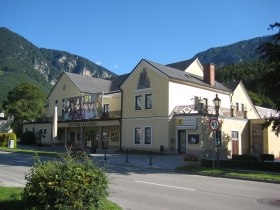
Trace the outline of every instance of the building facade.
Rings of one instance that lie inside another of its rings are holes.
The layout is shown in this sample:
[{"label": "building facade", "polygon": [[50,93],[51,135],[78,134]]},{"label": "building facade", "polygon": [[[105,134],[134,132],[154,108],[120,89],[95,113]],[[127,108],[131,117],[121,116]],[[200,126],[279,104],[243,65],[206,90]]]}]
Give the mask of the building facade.
[{"label": "building facade", "polygon": [[[242,82],[222,84],[215,80],[215,68],[214,64],[202,65],[198,59],[163,65],[150,61],[142,59],[129,74],[119,76],[111,80],[105,80],[68,73],[63,73],[48,97],[45,122],[24,124],[24,131],[30,130],[40,135],[40,143],[58,143],[82,148],[89,147],[94,149],[108,147],[114,149],[129,149],[161,151],[168,153],[185,153],[189,152],[196,153],[202,157],[212,157],[216,146],[216,132],[211,130],[209,123],[213,118],[218,118],[221,133],[222,145],[225,157],[234,154],[247,154],[251,152],[253,146],[250,119],[260,120],[261,116],[248,95]],[[51,135],[51,122],[55,106],[57,106],[58,114],[58,134],[54,140]],[[217,114],[213,105],[213,99],[217,96],[222,101]],[[279,148],[268,151],[279,155]]]}]

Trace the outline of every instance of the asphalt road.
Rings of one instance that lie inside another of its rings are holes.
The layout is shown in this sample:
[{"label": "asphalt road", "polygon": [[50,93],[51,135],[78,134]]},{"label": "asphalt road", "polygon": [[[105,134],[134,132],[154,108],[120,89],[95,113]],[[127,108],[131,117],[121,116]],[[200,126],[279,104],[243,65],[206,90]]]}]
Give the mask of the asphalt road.
[{"label": "asphalt road", "polygon": [[117,203],[125,209],[141,210],[170,209],[175,209],[218,210],[223,210],[252,209],[256,210],[271,209],[275,209],[280,208],[280,184],[275,184],[238,180],[183,174],[164,171],[130,167],[124,167],[120,168],[115,166],[110,174],[111,180],[111,200]]},{"label": "asphalt road", "polygon": [[[137,166],[132,167],[121,165],[106,165],[106,169],[110,178],[110,199],[120,205],[123,209],[144,210],[184,209],[209,210],[225,210],[230,209],[234,210],[241,209],[267,210],[280,208],[280,185],[267,183],[219,178],[201,176],[176,173],[172,171],[161,170]],[[30,168],[33,162],[32,156],[21,154],[0,152],[0,185],[13,186],[24,186],[25,183],[24,176]]]}]

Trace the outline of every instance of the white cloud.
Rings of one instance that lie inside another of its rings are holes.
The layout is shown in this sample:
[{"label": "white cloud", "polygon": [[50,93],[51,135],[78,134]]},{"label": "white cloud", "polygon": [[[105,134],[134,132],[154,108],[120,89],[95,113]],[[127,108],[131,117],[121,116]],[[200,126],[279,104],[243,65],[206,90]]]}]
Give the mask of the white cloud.
[{"label": "white cloud", "polygon": [[101,65],[101,62],[99,61],[94,62],[98,65]]}]

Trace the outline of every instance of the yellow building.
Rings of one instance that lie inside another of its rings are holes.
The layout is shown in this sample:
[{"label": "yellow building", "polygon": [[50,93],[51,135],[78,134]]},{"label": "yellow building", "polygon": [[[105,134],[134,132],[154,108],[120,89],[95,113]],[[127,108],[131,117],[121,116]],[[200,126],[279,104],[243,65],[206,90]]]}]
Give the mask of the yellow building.
[{"label": "yellow building", "polygon": [[[216,146],[215,135],[219,134],[210,125],[218,117],[218,122],[221,133],[222,144],[221,151],[224,157],[233,154],[247,154],[252,152],[252,137],[250,119],[260,120],[261,116],[250,99],[242,82],[237,82],[226,84],[221,84],[215,80],[215,68],[214,64],[202,65],[198,59],[179,62],[166,65],[162,65],[148,60],[142,59],[129,74],[119,76],[111,80],[105,80],[68,73],[63,73],[48,97],[48,105],[46,109],[46,122],[25,124],[23,130],[30,130],[36,133],[41,132],[41,143],[58,143],[80,147],[103,148],[107,143],[111,149],[129,149],[161,151],[168,153],[183,153],[190,152],[207,157],[212,156]],[[55,104],[58,108],[58,137],[52,140],[51,131],[52,127],[51,122],[54,112]],[[260,153],[269,152],[279,155],[279,147],[274,143],[271,148],[258,152]],[[218,115],[212,102],[215,97],[219,98],[221,102]]]},{"label": "yellow building", "polygon": [[[38,143],[43,144],[63,144],[80,149],[84,149],[86,147],[90,147],[95,149],[104,147],[104,142],[112,147],[116,147],[119,148],[120,142],[120,130],[121,108],[121,93],[119,86],[126,77],[126,75],[121,76],[112,80],[104,80],[102,79],[64,72],[59,79],[47,98],[48,102],[46,107],[45,122],[28,123],[24,124],[23,131],[31,131],[38,135]],[[57,106],[58,118],[57,138],[52,138],[52,131],[53,127],[51,122],[54,114],[55,106]]]}]

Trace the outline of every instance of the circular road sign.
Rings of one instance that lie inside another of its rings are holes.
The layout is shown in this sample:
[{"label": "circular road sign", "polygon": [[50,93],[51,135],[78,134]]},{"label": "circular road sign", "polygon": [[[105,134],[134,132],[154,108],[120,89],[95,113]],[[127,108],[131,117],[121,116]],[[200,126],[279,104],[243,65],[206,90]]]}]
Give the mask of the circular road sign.
[{"label": "circular road sign", "polygon": [[210,119],[209,123],[209,127],[212,131],[216,131],[219,127],[219,125],[220,127],[219,122],[217,118],[213,118],[211,119]]}]

